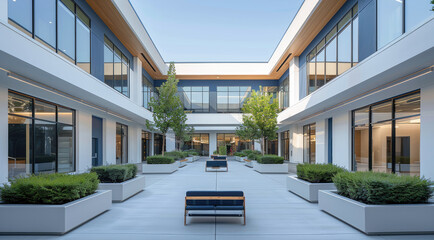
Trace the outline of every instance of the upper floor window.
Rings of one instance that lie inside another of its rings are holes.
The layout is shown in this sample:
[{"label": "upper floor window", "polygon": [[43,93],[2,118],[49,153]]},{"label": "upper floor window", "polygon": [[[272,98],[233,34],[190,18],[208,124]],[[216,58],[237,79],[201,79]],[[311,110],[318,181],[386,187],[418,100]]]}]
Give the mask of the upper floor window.
[{"label": "upper floor window", "polygon": [[37,40],[46,46],[54,50],[67,59],[74,63],[90,74],[90,20],[82,10],[71,0],[8,0],[8,6],[9,22],[16,27]]},{"label": "upper floor window", "polygon": [[250,96],[251,90],[251,86],[217,86],[217,112],[241,112],[242,107],[246,99]]},{"label": "upper floor window", "polygon": [[105,83],[112,87],[124,95],[129,97],[129,61],[127,57],[106,37],[104,39],[105,44],[104,45],[104,79]]},{"label": "upper floor window", "polygon": [[310,94],[319,88],[358,63],[358,5],[356,4],[353,8],[349,10],[339,22],[332,29],[313,49],[307,56],[306,62],[308,91],[308,94]]},{"label": "upper floor window", "polygon": [[143,96],[143,107],[150,109],[149,103],[151,99],[151,97],[155,97],[155,93],[156,93],[155,89],[149,80],[144,76],[142,76],[142,80]]},{"label": "upper floor window", "polygon": [[186,86],[182,87],[178,87],[178,94],[180,98],[180,99],[183,103],[185,112],[186,111],[193,112],[209,112],[209,100],[210,98],[209,87],[205,86]]},{"label": "upper floor window", "polygon": [[279,87],[279,108],[282,109],[287,109],[285,108],[289,107],[289,76],[283,80]]}]

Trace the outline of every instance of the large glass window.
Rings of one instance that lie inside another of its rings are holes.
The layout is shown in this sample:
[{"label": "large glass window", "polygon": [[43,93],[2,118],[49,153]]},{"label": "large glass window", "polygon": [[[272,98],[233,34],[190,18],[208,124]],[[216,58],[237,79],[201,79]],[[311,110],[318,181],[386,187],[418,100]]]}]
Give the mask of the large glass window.
[{"label": "large glass window", "polygon": [[312,50],[306,57],[307,81],[307,88],[308,94],[310,94],[319,88],[358,63],[358,5],[356,4],[352,9],[348,11],[342,19],[332,29]]},{"label": "large glass window", "polygon": [[76,49],[76,58],[77,58],[76,62],[78,66],[90,74],[90,21],[84,13],[77,7],[76,30],[77,38]]},{"label": "large glass window", "polygon": [[283,80],[279,87],[279,105],[280,109],[287,109],[285,108],[289,107],[289,76]]},{"label": "large glass window", "polygon": [[430,0],[406,0],[405,3],[405,31],[408,31],[412,29],[416,26],[420,24],[425,20],[426,20],[430,17],[433,17],[434,13],[434,11],[431,11],[432,7],[432,1]]},{"label": "large glass window", "polygon": [[393,98],[389,100],[353,111],[353,169],[356,171],[366,171],[371,170],[381,172],[390,172],[409,175],[419,175],[420,169],[420,92],[409,94]]},{"label": "large glass window", "polygon": [[377,2],[377,34],[378,34],[377,38],[378,50],[384,46],[399,36],[403,33],[403,1],[389,0],[381,0]]},{"label": "large glass window", "polygon": [[283,159],[289,161],[290,157],[290,132],[289,130],[281,133],[280,132],[281,136],[281,156],[285,158]]},{"label": "large glass window", "polygon": [[58,1],[58,47],[59,53],[72,59],[75,60],[75,23],[74,8],[74,4],[69,0]]},{"label": "large glass window", "polygon": [[250,96],[251,90],[251,86],[217,86],[217,112],[241,112],[242,107],[245,100]]},{"label": "large glass window", "polygon": [[32,21],[33,16],[32,9],[32,0],[8,0],[8,16],[11,24],[12,24],[27,33],[33,33],[32,24],[33,19]]},{"label": "large glass window", "polygon": [[210,94],[209,91],[209,87],[205,86],[185,86],[183,87],[178,87],[178,95],[180,99],[184,106],[184,110],[190,112],[209,112],[209,98]]},{"label": "large glass window", "polygon": [[34,9],[35,8],[34,12],[35,16],[35,37],[48,45],[53,48],[56,48],[56,0],[35,0],[34,5],[35,3]]},{"label": "large glass window", "polygon": [[308,163],[314,164],[316,161],[316,125],[315,123],[303,126],[303,162]]},{"label": "large glass window", "polygon": [[155,89],[149,80],[143,75],[142,78],[142,82],[143,100],[143,107],[144,107],[150,110],[150,108],[149,103],[152,97],[154,97],[155,93],[156,93]]},{"label": "large glass window", "polygon": [[151,146],[151,135],[152,133],[145,131],[142,130],[142,162],[145,161],[146,161],[147,157],[150,156]]},{"label": "large glass window", "polygon": [[266,149],[265,147],[266,153],[267,154],[279,155],[278,154],[278,138],[276,135],[276,138],[272,140],[267,139],[265,145],[266,143]]},{"label": "large glass window", "polygon": [[18,176],[36,173],[63,172],[72,172],[75,168],[75,111],[71,109],[63,107],[24,95],[9,91],[8,102],[9,113],[8,118],[8,161],[9,177],[13,178]]},{"label": "large glass window", "polygon": [[104,50],[104,77],[105,83],[121,93],[126,96],[129,96],[129,61],[127,57],[105,36],[104,43],[105,41]]},{"label": "large glass window", "polygon": [[116,164],[123,164],[128,163],[128,126],[118,123],[116,123]]},{"label": "large glass window", "polygon": [[218,133],[217,136],[217,149],[221,147],[226,147],[227,149],[227,154],[229,155],[233,155],[233,153],[242,151],[243,150],[248,149],[252,149],[252,141],[248,140],[242,140],[237,136],[233,133]]},{"label": "large glass window", "polygon": [[163,146],[163,135],[155,133],[154,136],[154,155],[157,155],[162,154]]},{"label": "large glass window", "polygon": [[207,133],[193,133],[190,141],[185,141],[182,150],[188,150],[193,149],[197,151],[201,156],[209,156],[209,134]]}]

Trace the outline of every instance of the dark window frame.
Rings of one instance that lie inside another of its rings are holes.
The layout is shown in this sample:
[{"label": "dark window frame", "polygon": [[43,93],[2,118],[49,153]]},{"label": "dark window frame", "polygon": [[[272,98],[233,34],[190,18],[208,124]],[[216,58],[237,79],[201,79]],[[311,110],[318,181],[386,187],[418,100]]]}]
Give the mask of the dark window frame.
[{"label": "dark window frame", "polygon": [[[113,54],[113,76],[112,80],[113,82],[113,86],[110,85],[105,82],[105,74],[104,77],[104,82],[109,86],[116,90],[116,91],[129,98],[130,96],[130,69],[131,67],[129,58],[120,50],[108,36],[104,35],[104,45],[102,46],[107,46],[111,51]],[[115,63],[116,63],[114,59],[116,52],[116,50],[121,53],[120,59],[121,69],[121,79],[120,81],[122,82],[124,58],[126,60],[127,70],[127,90],[128,88],[127,94],[124,94],[124,89],[123,91],[124,86],[122,85],[120,91],[114,87],[115,79]],[[109,46],[106,44],[106,40],[111,43],[113,47]],[[105,60],[103,60],[103,65],[105,62]]]}]

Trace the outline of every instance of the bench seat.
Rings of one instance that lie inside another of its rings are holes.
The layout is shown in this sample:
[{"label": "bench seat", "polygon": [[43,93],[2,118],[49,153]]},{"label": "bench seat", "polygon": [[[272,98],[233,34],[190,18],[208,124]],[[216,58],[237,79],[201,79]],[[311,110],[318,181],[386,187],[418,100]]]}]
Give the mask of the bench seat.
[{"label": "bench seat", "polygon": [[209,168],[217,169],[224,168],[225,168],[226,172],[228,171],[228,162],[225,160],[215,160],[211,161],[206,161],[205,166],[205,170],[207,173],[208,169]]},{"label": "bench seat", "polygon": [[194,206],[186,206],[185,210],[234,210],[232,211],[240,210],[244,210],[244,207],[242,206],[225,206],[207,205],[196,205]]}]

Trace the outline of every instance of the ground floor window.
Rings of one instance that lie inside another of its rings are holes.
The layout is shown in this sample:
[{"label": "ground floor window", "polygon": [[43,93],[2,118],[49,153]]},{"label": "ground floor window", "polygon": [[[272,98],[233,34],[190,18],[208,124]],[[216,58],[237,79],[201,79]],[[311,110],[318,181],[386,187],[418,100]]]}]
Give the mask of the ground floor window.
[{"label": "ground floor window", "polygon": [[182,145],[182,150],[188,150],[193,149],[197,151],[201,156],[208,156],[209,154],[209,134],[207,133],[193,133],[190,141],[185,141],[183,147]]},{"label": "ground floor window", "polygon": [[308,163],[314,164],[316,161],[316,125],[314,122],[313,124],[309,124],[304,126],[303,129],[303,162]]},{"label": "ground floor window", "polygon": [[420,93],[418,91],[396,97],[352,111],[353,146],[352,151],[354,171],[371,171],[396,173],[408,175],[420,175]]},{"label": "ground floor window", "polygon": [[217,149],[222,146],[226,146],[228,155],[233,155],[233,153],[241,151],[247,149],[252,149],[252,141],[246,140],[242,140],[237,136],[233,133],[218,133],[217,136]]},{"label": "ground floor window", "polygon": [[278,139],[276,135],[276,138],[273,140],[266,140],[266,149],[265,147],[266,154],[269,154],[278,155]]},{"label": "ground floor window", "polygon": [[39,99],[15,92],[9,90],[8,99],[8,175],[10,179],[21,175],[57,172],[70,172],[75,171],[75,111],[71,109]]},{"label": "ground floor window", "polygon": [[150,157],[151,143],[151,133],[146,131],[143,131],[142,129],[142,147],[141,145],[142,151],[142,161],[146,161],[146,159],[149,155]]},{"label": "ground floor window", "polygon": [[123,164],[128,163],[128,126],[118,123],[116,123],[116,164]]},{"label": "ground floor window", "polygon": [[154,136],[154,155],[158,155],[162,154],[163,146],[163,135],[155,133]]},{"label": "ground floor window", "polygon": [[283,159],[289,161],[290,157],[290,132],[289,130],[281,133],[280,132],[281,136],[281,156],[285,158]]}]

